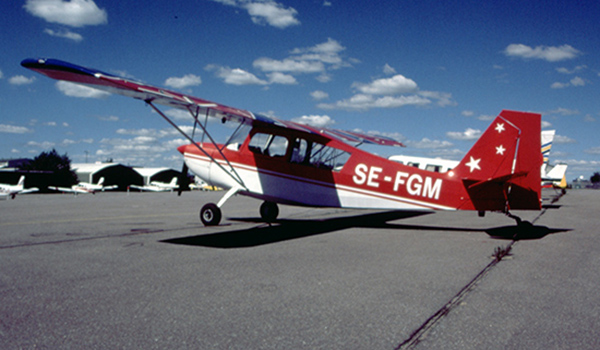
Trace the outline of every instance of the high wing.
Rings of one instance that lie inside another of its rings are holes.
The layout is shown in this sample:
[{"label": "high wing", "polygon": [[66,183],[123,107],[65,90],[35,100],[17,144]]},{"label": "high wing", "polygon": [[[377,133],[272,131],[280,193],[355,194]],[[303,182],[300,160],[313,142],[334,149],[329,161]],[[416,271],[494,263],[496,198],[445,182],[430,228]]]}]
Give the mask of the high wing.
[{"label": "high wing", "polygon": [[67,81],[85,85],[112,93],[116,93],[145,101],[155,108],[153,104],[158,104],[189,111],[197,121],[198,116],[204,116],[213,117],[224,120],[234,120],[247,123],[264,123],[311,133],[318,133],[330,138],[335,138],[349,143],[360,144],[366,143],[390,146],[404,146],[401,142],[381,135],[376,136],[365,133],[324,128],[316,128],[294,122],[280,120],[256,113],[223,105],[206,100],[138,82],[90,68],[80,66],[56,59],[26,59],[21,62],[22,66],[54,79]]}]

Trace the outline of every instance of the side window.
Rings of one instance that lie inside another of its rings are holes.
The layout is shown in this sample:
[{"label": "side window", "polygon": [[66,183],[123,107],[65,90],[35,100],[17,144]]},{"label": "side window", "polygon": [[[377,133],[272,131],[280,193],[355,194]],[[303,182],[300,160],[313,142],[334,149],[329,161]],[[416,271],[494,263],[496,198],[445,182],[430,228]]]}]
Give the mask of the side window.
[{"label": "side window", "polygon": [[345,163],[350,158],[350,154],[344,151],[330,147],[324,145],[319,143],[313,143],[310,154],[309,163],[314,166],[318,168],[327,169],[335,171],[340,171]]},{"label": "side window", "polygon": [[305,139],[297,138],[296,138],[293,145],[291,157],[290,161],[293,163],[303,163],[306,159],[307,151],[308,147],[308,143]]},{"label": "side window", "polygon": [[426,167],[426,170],[436,172],[440,172],[441,170],[441,166],[437,165],[428,164]]},{"label": "side window", "polygon": [[285,156],[288,144],[287,138],[277,135],[261,133],[256,133],[251,139],[248,148],[253,152],[259,154],[266,155],[272,157],[281,157]]}]

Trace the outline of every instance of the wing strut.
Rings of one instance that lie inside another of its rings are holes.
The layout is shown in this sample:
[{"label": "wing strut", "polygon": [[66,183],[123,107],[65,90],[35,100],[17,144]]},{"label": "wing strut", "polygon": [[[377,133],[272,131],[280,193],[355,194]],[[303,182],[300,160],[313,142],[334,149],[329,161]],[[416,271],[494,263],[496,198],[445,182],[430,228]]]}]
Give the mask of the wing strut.
[{"label": "wing strut", "polygon": [[[158,108],[152,103],[152,98],[145,101],[149,105],[172,126],[184,137],[194,145],[199,150],[205,155],[220,168],[225,172],[244,189],[248,189],[239,175],[235,170],[225,155],[224,155],[219,147],[214,147],[219,150],[219,152],[223,158],[227,163],[230,169],[228,170],[213,157],[207,152],[197,143],[185,132],[178,126]],[[198,114],[198,109],[195,114],[192,110],[189,110],[190,113],[195,120],[202,129],[204,134],[210,139],[211,143],[216,146],[215,142],[206,129],[198,120],[197,116]],[[210,110],[207,107],[207,116]]]}]

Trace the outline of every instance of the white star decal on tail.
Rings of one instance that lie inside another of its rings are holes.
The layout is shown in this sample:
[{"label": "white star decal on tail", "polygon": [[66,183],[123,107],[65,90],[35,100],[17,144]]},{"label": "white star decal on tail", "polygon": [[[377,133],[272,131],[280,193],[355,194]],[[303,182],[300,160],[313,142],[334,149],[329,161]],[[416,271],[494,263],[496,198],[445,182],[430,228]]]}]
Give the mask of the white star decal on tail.
[{"label": "white star decal on tail", "polygon": [[497,125],[495,129],[497,131],[500,133],[505,130],[504,128],[504,124],[502,123],[497,123]]},{"label": "white star decal on tail", "polygon": [[496,148],[496,154],[504,155],[504,151],[507,150],[501,145],[497,147]]},{"label": "white star decal on tail", "polygon": [[470,161],[465,165],[468,166],[470,168],[470,172],[474,172],[472,171],[476,169],[478,170],[481,170],[479,163],[481,159],[474,159],[471,155],[470,157]]}]

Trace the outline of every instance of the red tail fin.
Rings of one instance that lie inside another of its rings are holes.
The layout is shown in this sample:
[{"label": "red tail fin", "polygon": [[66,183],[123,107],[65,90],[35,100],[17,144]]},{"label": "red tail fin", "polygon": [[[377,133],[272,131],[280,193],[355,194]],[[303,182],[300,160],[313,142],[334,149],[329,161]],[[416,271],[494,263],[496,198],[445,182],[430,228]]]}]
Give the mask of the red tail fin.
[{"label": "red tail fin", "polygon": [[541,115],[530,113],[503,110],[484,133],[454,170],[455,175],[461,177],[476,210],[497,210],[504,211],[512,209],[540,209],[541,201],[541,179],[540,172],[542,161],[540,136],[541,132]]}]

